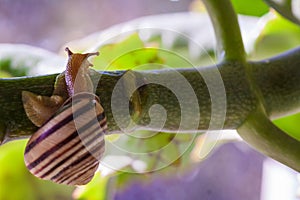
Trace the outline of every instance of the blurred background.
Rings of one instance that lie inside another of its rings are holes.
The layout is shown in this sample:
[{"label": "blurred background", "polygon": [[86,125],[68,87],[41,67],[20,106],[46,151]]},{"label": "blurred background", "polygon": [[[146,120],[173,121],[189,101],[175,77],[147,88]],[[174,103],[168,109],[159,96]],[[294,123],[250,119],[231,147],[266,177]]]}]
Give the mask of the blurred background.
[{"label": "blurred background", "polygon": [[193,0],[153,0],[149,1],[133,0],[124,1],[122,0],[91,0],[87,1],[83,0],[66,0],[62,1],[54,0],[42,0],[38,2],[35,0],[26,0],[26,2],[21,0],[0,0],[0,43],[21,43],[28,44],[44,48],[52,51],[57,52],[62,45],[69,41],[80,38],[92,33],[109,27],[113,25],[131,20],[139,17],[164,13],[188,11]]},{"label": "blurred background", "polygon": [[[0,147],[0,200],[33,199],[101,199],[107,198],[120,200],[147,199],[162,199],[221,200],[280,200],[284,199],[291,200],[296,200],[298,184],[297,173],[290,169],[258,153],[243,142],[242,143],[233,131],[233,136],[226,139],[208,158],[201,162],[196,162],[184,170],[172,171],[164,170],[163,175],[156,173],[149,175],[117,174],[104,178],[96,177],[92,184],[78,188],[61,186],[36,179],[26,169],[23,162],[23,150],[27,141],[17,141],[8,143]],[[85,37],[95,32],[101,31],[114,25],[145,16],[179,12],[204,11],[200,1],[196,0],[91,0],[65,0],[61,1],[55,0],[0,0],[0,43],[25,44],[45,49],[54,53],[58,53],[66,43]],[[260,9],[253,9],[257,12],[244,22],[245,34],[249,33],[249,29],[256,29],[244,41],[261,41],[254,46],[249,48],[249,57],[256,58],[265,58],[300,45],[300,30],[287,22],[284,27],[289,31],[284,32],[278,29],[274,30],[269,27],[263,34],[259,34],[268,24],[270,17],[269,8],[261,1],[257,0],[260,4]],[[288,131],[295,128],[298,133],[298,127],[282,121],[277,121]],[[276,37],[270,38],[276,31],[280,31],[281,37],[288,38],[289,42],[282,41]],[[273,44],[275,40],[280,43],[275,48],[271,45],[267,51],[265,44]],[[194,27],[205,31],[208,27]],[[211,44],[213,43],[213,39],[209,39]],[[256,4],[250,1],[251,5]]]}]

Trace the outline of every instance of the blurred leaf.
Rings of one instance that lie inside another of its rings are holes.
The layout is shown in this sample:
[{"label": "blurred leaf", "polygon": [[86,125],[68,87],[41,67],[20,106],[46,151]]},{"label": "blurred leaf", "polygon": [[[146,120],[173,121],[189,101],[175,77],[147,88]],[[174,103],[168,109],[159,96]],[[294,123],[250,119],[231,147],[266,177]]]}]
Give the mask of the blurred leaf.
[{"label": "blurred leaf", "polygon": [[[169,166],[173,166],[178,167],[183,166],[189,162],[189,159],[185,159],[186,163],[181,162],[181,158],[184,153],[193,147],[195,134],[185,134],[165,133],[159,132],[159,133],[147,131],[137,131],[127,135],[125,134],[121,135],[116,141],[112,142],[107,142],[105,154],[109,156],[104,159],[104,165],[111,169],[124,171],[125,172],[131,172],[138,173],[155,171]],[[117,159],[117,155],[119,158],[119,163],[113,163]],[[126,156],[129,159],[125,159]],[[123,165],[120,163],[124,162]],[[122,156],[123,162],[121,159]]]},{"label": "blurred leaf", "polygon": [[[132,187],[135,184],[143,185],[143,187],[147,187],[147,184],[151,182],[155,177],[159,177],[160,179],[166,177],[166,174],[161,174],[160,172],[157,172],[153,173],[136,174],[132,173],[119,173],[111,177],[109,181],[108,182],[107,189],[108,196],[111,197],[115,198],[125,190]],[[174,173],[171,175],[174,176]]]},{"label": "blurred leaf", "polygon": [[94,59],[94,65],[96,69],[107,70],[123,70],[130,69],[142,66],[146,64],[153,63],[162,63],[162,60],[158,57],[157,53],[157,49],[153,48],[147,48],[137,34],[133,34],[127,38],[119,43],[104,45],[99,50],[101,55]]},{"label": "blurred leaf", "polygon": [[74,187],[71,187],[55,184],[49,181],[43,181],[38,179],[29,173],[24,163],[23,158],[23,153],[26,142],[26,140],[21,140],[17,141],[14,141],[1,146],[0,149],[0,164],[1,168],[0,175],[0,200],[25,200],[23,199],[37,200],[41,199],[46,200],[67,199],[71,199],[71,193]]},{"label": "blurred leaf", "polygon": [[269,7],[262,1],[264,0],[231,0],[234,8],[235,9],[237,13],[245,15],[257,16],[261,16],[265,14],[269,11]]},{"label": "blurred leaf", "polygon": [[276,55],[285,51],[296,47],[300,45],[300,27],[294,24],[278,15],[275,15],[273,19],[268,22],[258,38],[257,38],[254,51],[252,56],[256,59],[262,59],[270,57]]},{"label": "blurred leaf", "polygon": [[283,16],[293,22],[299,25],[300,25],[300,1],[298,0],[263,0],[268,4]]},{"label": "blurred leaf", "polygon": [[284,131],[291,136],[300,141],[300,131],[299,127],[300,119],[300,113],[298,113],[296,114],[282,118],[278,119],[273,121],[275,125],[282,129]]},{"label": "blurred leaf", "polygon": [[[94,59],[94,65],[96,69],[107,70],[125,70],[129,69],[142,70],[148,70],[168,68],[189,68],[193,67],[197,64],[212,63],[211,55],[207,54],[204,54],[197,59],[191,59],[189,53],[187,46],[176,45],[174,44],[175,49],[167,50],[161,46],[161,41],[159,37],[152,39],[150,43],[144,43],[139,37],[137,33],[130,36],[126,39],[118,43],[110,44],[103,46],[99,49],[101,55]],[[194,60],[192,64],[190,60]]]},{"label": "blurred leaf", "polygon": [[84,186],[81,186],[77,187],[73,194],[73,197],[78,200],[105,200],[106,198],[106,194],[107,182],[109,178],[110,177],[105,177],[101,176],[100,172],[97,172],[91,182]]},{"label": "blurred leaf", "polygon": [[17,77],[24,76],[28,74],[28,69],[24,68],[19,68],[13,67],[12,62],[12,60],[6,59],[2,59],[4,60],[0,60],[0,71],[4,72],[2,73],[8,73],[6,74],[10,76]]},{"label": "blurred leaf", "polygon": [[11,74],[6,71],[4,71],[0,70],[0,78],[7,78],[12,77]]},{"label": "blurred leaf", "polygon": [[122,190],[126,188],[128,186],[133,182],[139,180],[139,181],[143,181],[147,180],[148,177],[149,179],[149,175],[145,174],[140,174],[128,173],[124,172],[126,173],[119,173],[113,176],[108,183],[108,187],[110,185],[114,185],[114,188],[108,189],[109,194],[110,193]]},{"label": "blurred leaf", "polygon": [[171,179],[175,177],[175,176],[179,176],[184,175],[184,171],[180,168],[183,168],[186,173],[187,167],[193,168],[194,166],[190,164],[190,154],[194,146],[192,144],[183,154],[179,159],[174,162],[171,166],[156,171],[152,171],[148,173],[136,173],[124,172],[120,172],[111,177],[109,181],[108,180],[107,190],[108,188],[107,193],[109,197],[117,197],[118,195],[122,195],[123,191],[129,188],[134,189],[134,184],[143,185],[143,187],[147,187],[147,184],[152,182],[154,180],[158,180],[171,178]]},{"label": "blurred leaf", "polygon": [[[179,49],[177,49],[173,51],[160,50],[158,54],[159,54],[159,57],[163,59],[164,63],[161,67],[180,68],[191,68],[195,67],[195,63],[191,63],[189,57],[187,49],[187,47]],[[206,54],[201,57],[203,58],[198,60],[200,60],[204,63],[205,58],[204,57],[208,54]],[[197,63],[198,65],[198,62]]]},{"label": "blurred leaf", "polygon": [[27,45],[15,44],[0,44],[0,70],[4,71],[14,76],[36,75],[56,73],[60,73],[64,70],[65,66],[66,59],[58,55],[43,49]]}]

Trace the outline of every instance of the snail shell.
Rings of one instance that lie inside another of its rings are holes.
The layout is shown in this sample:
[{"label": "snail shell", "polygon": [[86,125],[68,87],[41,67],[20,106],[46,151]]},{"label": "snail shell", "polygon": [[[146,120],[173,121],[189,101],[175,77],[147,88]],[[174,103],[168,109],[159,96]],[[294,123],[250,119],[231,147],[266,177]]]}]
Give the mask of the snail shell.
[{"label": "snail shell", "polygon": [[[40,178],[53,181],[59,183],[70,185],[83,185],[89,182],[92,178],[99,164],[99,161],[104,151],[104,133],[107,128],[105,115],[102,107],[99,102],[99,100],[95,95],[88,93],[78,93],[65,102],[64,104],[51,119],[42,126],[30,139],[25,150],[25,164],[31,173]],[[91,118],[93,115],[96,117]]]},{"label": "snail shell", "polygon": [[[92,65],[85,59],[91,55],[97,55],[97,53],[87,54],[74,54],[67,48],[69,56],[69,60],[65,74],[65,79],[69,98],[49,117],[44,117],[42,126],[32,135],[27,144],[25,150],[24,158],[26,166],[31,173],[37,177],[55,182],[60,184],[75,185],[83,185],[88,183],[93,177],[105,149],[104,133],[107,129],[106,119],[103,107],[101,106],[99,98],[91,92],[93,90],[90,78],[86,73],[89,65]],[[33,104],[30,99],[34,99],[25,92],[23,92],[23,103],[27,115],[31,120],[36,122],[38,117],[42,117],[40,107],[46,107]],[[79,75],[81,86],[79,90],[75,90],[74,85],[75,78]],[[48,98],[46,103],[49,108],[53,107],[49,101],[52,100]]]}]

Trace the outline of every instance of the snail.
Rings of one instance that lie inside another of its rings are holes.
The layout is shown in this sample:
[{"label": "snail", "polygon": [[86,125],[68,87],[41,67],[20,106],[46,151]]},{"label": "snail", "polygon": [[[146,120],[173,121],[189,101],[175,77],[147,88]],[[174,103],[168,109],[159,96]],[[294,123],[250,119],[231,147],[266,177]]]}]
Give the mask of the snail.
[{"label": "snail", "polygon": [[65,72],[59,75],[56,82],[54,91],[51,97],[37,95],[28,91],[23,91],[22,96],[23,106],[27,117],[39,128],[30,138],[26,146],[24,156],[25,165],[32,174],[39,178],[46,180],[50,180],[56,183],[70,185],[85,185],[92,179],[97,169],[105,148],[104,134],[107,130],[107,125],[104,110],[100,103],[99,97],[93,93],[93,85],[89,73],[89,67],[93,65],[86,59],[91,56],[98,55],[98,52],[94,53],[81,54],[73,53],[67,47],[66,50],[69,57]]}]

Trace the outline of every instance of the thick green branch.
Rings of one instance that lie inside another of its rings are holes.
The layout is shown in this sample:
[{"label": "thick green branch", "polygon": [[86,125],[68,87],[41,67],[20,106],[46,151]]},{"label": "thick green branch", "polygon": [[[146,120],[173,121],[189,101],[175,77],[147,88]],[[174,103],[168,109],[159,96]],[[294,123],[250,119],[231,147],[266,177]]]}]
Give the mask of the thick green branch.
[{"label": "thick green branch", "polygon": [[296,49],[292,50],[280,55],[273,58],[254,63],[250,63],[250,70],[252,73],[253,80],[257,86],[260,91],[265,110],[269,116],[273,119],[279,118],[288,115],[293,114],[300,111],[300,46]]},{"label": "thick green branch", "polygon": [[217,41],[218,58],[221,62],[222,60],[229,61],[245,61],[246,56],[241,35],[239,26],[236,14],[231,4],[230,0],[202,0],[209,14],[212,21]]},{"label": "thick green branch", "polygon": [[[146,71],[134,72],[137,82],[146,83],[139,90],[141,101],[142,114],[138,122],[142,129],[160,129],[154,125],[149,127],[150,118],[148,114],[149,109],[155,104],[162,105],[168,115],[163,129],[166,131],[177,131],[182,117],[180,104],[174,92],[169,89],[158,84],[149,84],[148,80],[156,80],[157,82],[165,80],[172,80],[178,72],[179,72],[190,85],[194,92],[197,98],[200,112],[200,121],[197,128],[191,128],[187,126],[181,131],[192,132],[207,129],[211,118],[211,96],[202,75],[219,69],[226,91],[226,118],[223,129],[235,129],[244,121],[249,114],[257,105],[256,99],[252,94],[247,83],[246,75],[238,69],[243,66],[238,63],[229,62],[229,63],[198,69],[180,69],[176,71],[165,70],[157,71]],[[252,79],[260,90],[268,114],[273,118],[278,118],[300,110],[300,47],[281,56],[268,60],[257,63],[250,63],[249,67],[252,73]],[[51,95],[56,75],[46,75],[48,76],[29,77],[25,77],[9,79],[0,79],[0,105],[1,109],[0,118],[0,138],[7,140],[29,136],[37,129],[28,119],[24,112],[20,94],[24,90],[43,95]],[[100,72],[93,76],[96,81],[101,76],[98,86],[97,91],[107,115],[109,128],[110,132],[120,132],[120,128],[116,122],[112,112],[111,98],[117,83],[125,72],[108,73]],[[161,112],[154,112],[151,112],[151,119],[161,119]],[[125,90],[120,89],[119,95],[124,96],[128,95]],[[194,108],[187,110],[193,117]],[[192,118],[184,121],[194,123]],[[134,111],[130,106],[132,115]],[[190,101],[188,96],[185,101]],[[183,89],[181,92],[186,93]],[[119,104],[125,103],[120,101]]]}]

